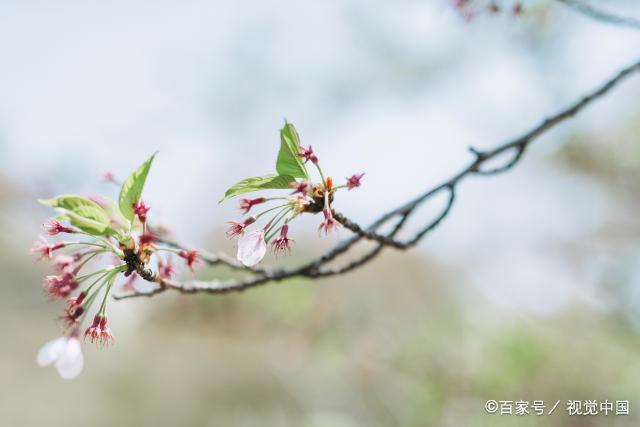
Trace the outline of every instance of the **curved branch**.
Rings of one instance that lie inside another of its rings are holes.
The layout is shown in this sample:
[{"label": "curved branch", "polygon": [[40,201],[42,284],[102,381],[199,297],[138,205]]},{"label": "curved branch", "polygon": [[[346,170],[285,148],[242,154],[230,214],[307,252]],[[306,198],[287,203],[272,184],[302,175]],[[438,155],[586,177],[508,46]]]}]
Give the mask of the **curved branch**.
[{"label": "curved branch", "polygon": [[[549,117],[533,128],[517,138],[486,151],[470,149],[475,158],[464,168],[449,179],[406,203],[384,214],[365,229],[343,215],[335,212],[335,218],[356,235],[340,243],[336,247],[314,260],[295,268],[251,270],[240,267],[228,259],[217,256],[207,257],[209,265],[224,264],[234,268],[241,268],[255,274],[239,280],[177,282],[155,277],[158,287],[149,292],[138,292],[115,296],[116,299],[155,295],[170,289],[185,294],[201,293],[218,294],[241,291],[271,282],[277,282],[294,277],[317,278],[347,273],[371,261],[387,246],[401,250],[405,250],[415,245],[429,232],[438,227],[454,206],[456,186],[465,178],[472,175],[486,176],[501,173],[510,169],[520,161],[527,147],[542,134],[577,114],[587,106],[603,96],[632,74],[640,70],[640,60],[621,70],[600,86],[566,108]],[[395,236],[405,225],[408,218],[419,206],[442,191],[449,191],[449,199],[442,212],[430,223],[421,229],[411,238],[405,241],[396,240]],[[377,243],[376,247],[358,258],[341,267],[322,269],[325,265],[347,252],[362,239],[371,240]],[[504,166],[488,170],[481,169],[486,163],[509,151],[514,151],[514,157]],[[382,234],[377,231],[396,216],[400,218],[389,234]],[[182,248],[177,243],[169,242],[175,248]]]},{"label": "curved branch", "polygon": [[623,26],[635,29],[640,29],[640,20],[632,18],[616,15],[615,14],[598,9],[580,0],[557,0],[557,1],[578,12],[592,19],[606,23],[619,26]]}]

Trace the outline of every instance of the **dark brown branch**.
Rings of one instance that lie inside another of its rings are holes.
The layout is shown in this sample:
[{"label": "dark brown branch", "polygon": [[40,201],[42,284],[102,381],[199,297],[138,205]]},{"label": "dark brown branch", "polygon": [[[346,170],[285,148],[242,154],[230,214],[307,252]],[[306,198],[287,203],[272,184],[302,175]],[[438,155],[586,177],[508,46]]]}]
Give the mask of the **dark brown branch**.
[{"label": "dark brown branch", "polygon": [[[385,243],[378,242],[377,246],[373,249],[359,258],[352,261],[344,266],[331,269],[319,270],[316,277],[325,277],[335,275],[343,274],[355,269],[367,263],[377,256],[385,247]],[[410,212],[402,215],[401,218],[394,227],[392,231],[387,236],[387,238],[392,240],[395,235],[401,230],[409,216]],[[441,215],[442,219],[445,215]]]},{"label": "dark brown branch", "polygon": [[[294,277],[317,278],[346,273],[366,264],[373,259],[387,246],[402,250],[412,247],[430,231],[436,228],[448,215],[454,204],[456,186],[465,178],[472,175],[491,175],[505,172],[517,164],[530,144],[539,136],[580,112],[585,107],[607,93],[634,72],[640,71],[640,60],[630,66],[623,69],[600,86],[573,104],[546,119],[520,137],[489,150],[483,151],[471,149],[474,159],[463,169],[449,179],[406,203],[384,214],[365,229],[343,215],[335,212],[336,219],[356,234],[318,258],[296,268],[280,269],[246,270],[256,275],[237,280],[202,282],[198,281],[178,282],[155,278],[158,288],[146,293],[138,292],[114,297],[118,299],[142,296],[153,296],[168,289],[187,294],[200,293],[217,294],[241,291],[271,282],[277,282]],[[398,241],[395,236],[405,225],[406,221],[416,208],[442,191],[449,191],[449,200],[440,215],[406,241]],[[376,247],[353,261],[341,267],[323,269],[322,267],[348,251],[361,239],[373,240],[377,243]],[[488,161],[512,150],[514,157],[503,166],[488,170],[481,169]],[[210,265],[224,264],[236,268],[241,268],[227,258],[206,255]],[[382,234],[377,231],[396,216],[400,218],[390,233]],[[173,247],[182,248],[177,244],[170,242]]]},{"label": "dark brown branch", "polygon": [[[385,246],[390,246],[399,249],[406,249],[414,245],[425,235],[437,227],[450,211],[455,201],[455,184],[448,186],[440,187],[438,191],[448,190],[449,194],[448,202],[440,215],[417,233],[414,237],[404,242],[393,239],[396,233],[392,233],[388,235],[383,235],[371,230],[364,230],[356,223],[347,218],[343,215],[334,211],[335,218],[343,224],[347,228],[361,237],[371,240],[375,240]],[[421,203],[411,205],[406,210],[399,213],[402,217],[402,224],[415,210]],[[434,196],[436,193],[432,193]]]},{"label": "dark brown branch", "polygon": [[[473,148],[469,149],[476,158],[466,167],[448,180],[405,204],[385,214],[369,228],[364,230],[359,227],[354,226],[354,222],[343,217],[346,221],[345,226],[363,238],[384,242],[388,245],[402,248],[405,244],[395,241],[386,243],[387,237],[376,233],[377,228],[390,219],[404,212],[411,211],[428,199],[447,188],[454,189],[457,184],[465,178],[473,174],[482,175],[492,175],[508,171],[520,161],[528,145],[543,133],[575,115],[592,102],[605,94],[627,77],[640,69],[640,60],[632,65],[623,69],[601,86],[563,110],[545,120],[523,135],[513,140],[498,146],[492,150],[480,151]],[[514,158],[505,165],[485,172],[480,168],[487,162],[496,158],[509,151],[515,151]]]},{"label": "dark brown branch", "polygon": [[616,15],[612,13],[598,9],[581,0],[557,0],[557,1],[582,14],[589,18],[612,25],[623,26],[635,29],[640,29],[640,20],[632,18]]}]

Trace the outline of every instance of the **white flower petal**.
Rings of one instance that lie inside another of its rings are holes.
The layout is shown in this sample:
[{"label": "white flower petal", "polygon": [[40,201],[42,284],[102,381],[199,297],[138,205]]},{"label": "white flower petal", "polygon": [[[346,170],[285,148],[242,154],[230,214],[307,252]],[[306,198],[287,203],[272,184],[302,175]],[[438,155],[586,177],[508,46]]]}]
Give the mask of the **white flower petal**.
[{"label": "white flower petal", "polygon": [[63,336],[52,340],[43,345],[38,352],[37,357],[37,361],[38,365],[42,366],[46,366],[52,363],[57,360],[65,345],[67,341],[67,338]]},{"label": "white flower petal", "polygon": [[153,291],[157,286],[158,285],[145,281],[147,280],[137,280],[133,282],[133,286],[134,290],[140,293],[147,293]]},{"label": "white flower petal", "polygon": [[264,233],[262,230],[258,230],[242,237],[238,241],[238,246],[237,259],[244,265],[250,267],[254,266],[260,262],[266,254],[267,246],[264,237]]},{"label": "white flower petal", "polygon": [[60,376],[64,379],[70,379],[74,378],[80,374],[83,368],[84,361],[80,343],[77,338],[69,338],[65,345],[56,362],[55,366]]}]

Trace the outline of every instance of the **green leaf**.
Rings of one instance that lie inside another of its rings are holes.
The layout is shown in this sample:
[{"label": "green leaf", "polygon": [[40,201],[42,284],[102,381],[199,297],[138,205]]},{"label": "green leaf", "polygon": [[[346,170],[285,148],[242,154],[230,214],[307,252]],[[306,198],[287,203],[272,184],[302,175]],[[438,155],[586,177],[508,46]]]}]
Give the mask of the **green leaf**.
[{"label": "green leaf", "polygon": [[88,206],[84,206],[72,211],[64,212],[68,217],[71,224],[79,228],[83,231],[90,234],[99,236],[108,235],[117,235],[118,233],[110,227],[108,218],[105,212],[100,208],[96,208]]},{"label": "green leaf", "polygon": [[119,207],[117,203],[111,199],[107,197],[99,196],[100,197],[94,198],[96,203],[105,211],[108,217],[110,226],[120,230],[125,231],[125,227],[128,227],[126,219],[122,215],[120,211]]},{"label": "green leaf", "polygon": [[89,206],[99,208],[101,207],[98,204],[92,200],[86,197],[77,195],[60,195],[60,196],[47,200],[37,200],[42,204],[50,207],[57,208],[61,208],[69,211],[73,211],[78,208],[84,206]]},{"label": "green leaf", "polygon": [[133,205],[139,202],[145,183],[148,173],[154,158],[157,153],[155,153],[126,179],[122,185],[119,197],[119,207],[122,214],[126,219],[132,222],[135,216],[133,209]]},{"label": "green leaf", "polygon": [[280,131],[281,143],[276,165],[276,170],[279,175],[286,175],[298,178],[308,179],[309,178],[307,170],[300,157],[296,156],[299,152],[300,142],[298,134],[293,124],[286,122],[284,126]]},{"label": "green leaf", "polygon": [[63,195],[49,200],[39,200],[39,202],[47,206],[53,207],[58,209],[60,215],[57,217],[61,220],[68,220],[71,224],[92,235],[117,235],[118,233],[110,227],[109,215],[99,204],[88,198],[76,195]]},{"label": "green leaf", "polygon": [[221,202],[238,195],[264,189],[286,189],[290,188],[290,184],[296,181],[294,177],[287,175],[280,175],[271,174],[267,175],[245,179],[238,182],[226,191],[225,196],[218,202]]}]

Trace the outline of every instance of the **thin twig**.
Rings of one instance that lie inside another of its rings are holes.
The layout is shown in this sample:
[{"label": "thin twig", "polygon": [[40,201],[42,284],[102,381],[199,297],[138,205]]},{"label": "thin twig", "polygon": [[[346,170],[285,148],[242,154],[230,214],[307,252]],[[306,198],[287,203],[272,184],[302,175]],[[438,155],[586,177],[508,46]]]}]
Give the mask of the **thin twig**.
[{"label": "thin twig", "polygon": [[[159,287],[149,292],[138,292],[115,296],[116,299],[155,295],[170,289],[185,294],[202,293],[217,294],[241,291],[271,282],[277,282],[294,277],[315,278],[343,274],[364,265],[373,259],[387,246],[402,250],[408,249],[416,244],[429,232],[438,227],[454,206],[456,186],[465,178],[472,175],[484,176],[498,174],[508,171],[520,161],[529,145],[542,134],[577,114],[588,105],[606,94],[631,74],[640,70],[640,60],[620,71],[604,83],[579,100],[546,119],[520,137],[489,150],[483,151],[471,148],[474,159],[464,168],[449,179],[406,203],[384,214],[368,227],[364,228],[343,215],[335,212],[335,217],[348,229],[354,232],[354,236],[340,243],[336,247],[314,260],[295,268],[267,269],[260,271],[244,269],[235,265],[227,259],[216,256],[208,257],[210,265],[222,264],[242,269],[255,274],[238,280],[177,282],[164,279],[154,278]],[[421,205],[443,191],[449,191],[449,199],[442,212],[426,226],[421,229],[410,239],[403,241],[397,240],[395,236],[404,227],[409,216]],[[374,240],[377,244],[375,248],[342,267],[322,269],[325,265],[347,252],[361,239]],[[493,169],[483,169],[485,163],[511,151],[515,156],[503,166]],[[382,234],[377,231],[396,216],[400,218],[389,234]],[[172,247],[181,248],[178,244],[171,242]]]},{"label": "thin twig", "polygon": [[633,18],[616,15],[612,13],[598,9],[581,0],[557,0],[557,1],[582,14],[589,18],[609,24],[619,26],[623,26],[635,29],[640,29],[640,20]]}]

